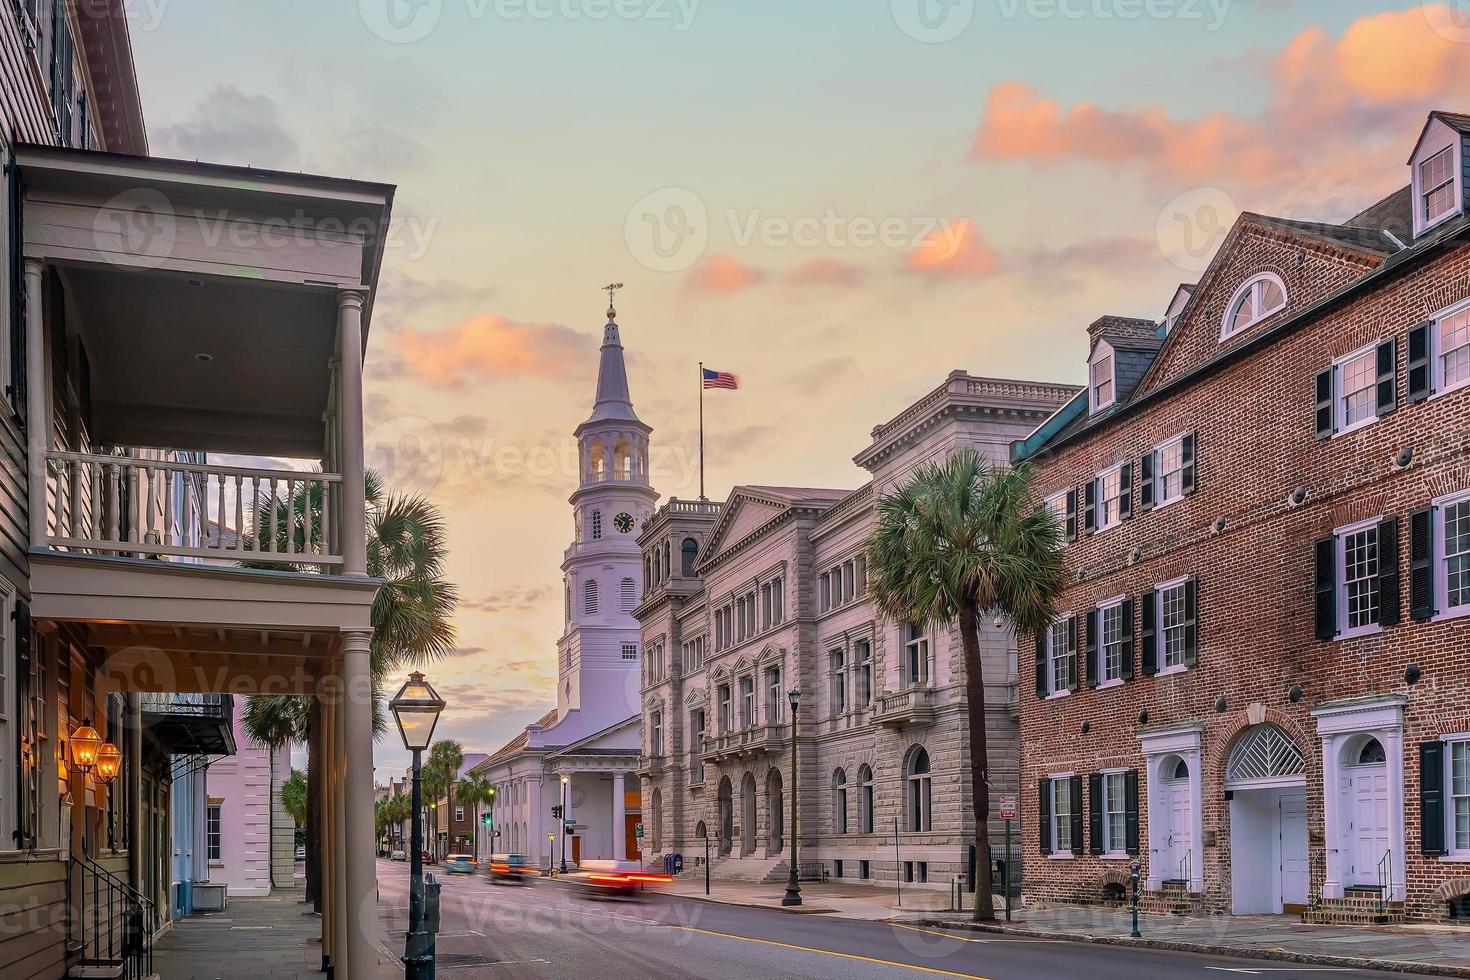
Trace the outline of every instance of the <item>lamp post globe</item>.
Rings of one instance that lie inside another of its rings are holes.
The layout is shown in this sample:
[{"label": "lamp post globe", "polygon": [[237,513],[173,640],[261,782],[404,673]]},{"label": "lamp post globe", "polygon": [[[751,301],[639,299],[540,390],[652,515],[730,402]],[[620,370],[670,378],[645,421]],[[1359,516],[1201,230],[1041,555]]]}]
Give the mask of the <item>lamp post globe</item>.
[{"label": "lamp post globe", "polygon": [[421,777],[422,753],[431,743],[434,730],[446,704],[420,672],[414,671],[389,704],[404,745],[412,753],[412,797],[410,875],[410,914],[404,961],[407,980],[433,975],[433,938],[423,931],[424,891],[422,858],[423,852],[423,811]]},{"label": "lamp post globe", "polygon": [[802,905],[799,883],[798,850],[798,820],[797,725],[799,705],[801,693],[799,688],[792,688],[787,694],[791,710],[791,793],[790,816],[790,857],[788,879],[785,893],[780,904],[785,907],[793,907]]}]

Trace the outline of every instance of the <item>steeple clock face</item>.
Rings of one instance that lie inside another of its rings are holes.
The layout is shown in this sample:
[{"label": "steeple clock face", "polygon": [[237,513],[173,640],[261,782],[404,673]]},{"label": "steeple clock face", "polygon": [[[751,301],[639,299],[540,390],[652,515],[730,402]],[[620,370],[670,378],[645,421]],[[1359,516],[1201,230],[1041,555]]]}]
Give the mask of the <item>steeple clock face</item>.
[{"label": "steeple clock face", "polygon": [[625,534],[631,532],[634,527],[634,519],[629,513],[618,513],[614,519],[614,526],[620,532]]}]

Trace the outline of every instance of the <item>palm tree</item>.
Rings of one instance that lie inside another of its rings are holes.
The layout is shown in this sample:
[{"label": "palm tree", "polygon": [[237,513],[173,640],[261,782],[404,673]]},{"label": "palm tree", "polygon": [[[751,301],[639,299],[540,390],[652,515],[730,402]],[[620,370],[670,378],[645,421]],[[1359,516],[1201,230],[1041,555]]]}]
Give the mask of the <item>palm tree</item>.
[{"label": "palm tree", "polygon": [[988,747],[985,720],[985,692],[978,635],[980,617],[995,615],[1014,631],[1034,634],[1045,629],[1054,617],[1054,604],[1065,579],[1060,553],[1061,531],[1053,515],[1030,500],[1030,469],[997,470],[974,448],[957,449],[947,460],[923,465],[911,480],[878,502],[878,522],[868,548],[871,585],[880,608],[892,619],[920,627],[957,622],[964,653],[977,855],[975,920],[994,920],[988,826],[990,812]]},{"label": "palm tree", "polygon": [[434,780],[434,790],[430,798],[434,801],[434,828],[437,836],[439,824],[439,811],[438,802],[441,797],[446,797],[447,806],[452,814],[455,785],[459,770],[463,764],[463,748],[457,741],[450,739],[436,741],[430,746],[429,758],[425,768],[432,769]]},{"label": "palm tree", "polygon": [[[448,552],[444,522],[436,506],[420,495],[387,492],[378,474],[369,470],[365,482],[368,575],[383,580],[372,611],[371,671],[373,683],[373,723],[375,738],[387,732],[384,684],[393,673],[407,666],[442,658],[454,648],[455,632],[450,618],[457,603],[457,589],[443,577]],[[308,747],[309,801],[319,795],[319,705],[313,696],[247,696],[242,718],[245,731],[259,744],[274,748],[289,742],[305,742]],[[322,484],[316,483],[297,491],[288,509],[285,498],[275,498],[277,547],[283,550],[287,535],[294,537],[297,549],[304,552],[308,512],[313,527],[321,527]],[[319,902],[320,820],[309,804],[307,826],[307,890],[310,901]],[[261,542],[270,538],[272,500],[261,504],[246,534]],[[281,564],[246,561],[244,566],[280,568]],[[316,570],[311,566],[300,565],[298,571]]]},{"label": "palm tree", "polygon": [[459,780],[455,788],[456,795],[462,804],[466,804],[472,806],[472,825],[475,829],[474,840],[478,843],[473,849],[478,859],[480,851],[478,844],[483,836],[480,819],[480,808],[493,802],[495,795],[495,787],[483,771],[472,770]]},{"label": "palm tree", "polygon": [[306,774],[302,770],[292,769],[289,776],[282,784],[279,792],[283,805],[299,829],[305,825],[308,802]]},{"label": "palm tree", "polygon": [[410,820],[412,816],[412,804],[410,795],[400,794],[390,798],[387,809],[387,816],[395,832],[394,837],[395,842],[400,849],[404,846],[404,840],[402,827],[405,821]]}]

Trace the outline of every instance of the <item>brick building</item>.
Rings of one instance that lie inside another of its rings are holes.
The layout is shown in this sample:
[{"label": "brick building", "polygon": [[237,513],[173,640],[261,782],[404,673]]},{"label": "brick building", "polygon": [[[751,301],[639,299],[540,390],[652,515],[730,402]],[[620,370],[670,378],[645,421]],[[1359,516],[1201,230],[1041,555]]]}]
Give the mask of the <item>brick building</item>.
[{"label": "brick building", "polygon": [[1089,388],[1012,449],[1013,459],[1038,465],[1037,492],[1066,525],[1068,581],[1057,621],[1022,660],[1021,730],[1026,891],[1032,901],[1093,902],[1117,899],[1136,859],[1153,906],[1239,913],[1302,911],[1323,922],[1382,914],[1440,919],[1455,916],[1470,884],[1470,586],[1470,232],[1465,207],[1470,171],[1470,116],[1431,113],[1409,162],[1410,184],[1340,225],[1241,215],[1198,283],[1180,287],[1161,323],[1105,316],[1090,328]]}]

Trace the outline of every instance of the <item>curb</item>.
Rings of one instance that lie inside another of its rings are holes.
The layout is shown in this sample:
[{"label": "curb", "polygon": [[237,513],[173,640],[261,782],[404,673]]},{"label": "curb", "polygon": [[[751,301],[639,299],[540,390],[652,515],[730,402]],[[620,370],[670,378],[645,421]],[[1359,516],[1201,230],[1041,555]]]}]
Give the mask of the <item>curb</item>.
[{"label": "curb", "polygon": [[1031,938],[1153,949],[1249,959],[1289,962],[1298,964],[1393,972],[1408,974],[1470,978],[1470,967],[1434,964],[1416,961],[1403,961],[1293,952],[1289,950],[1223,946],[1169,940],[1135,939],[1124,936],[1097,935],[1047,931],[935,919],[904,920],[905,924],[936,928],[1021,936]]}]

